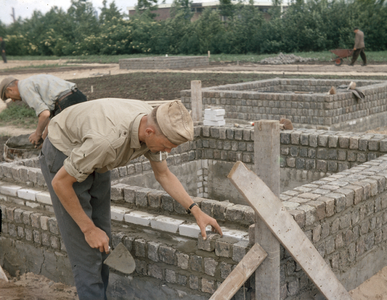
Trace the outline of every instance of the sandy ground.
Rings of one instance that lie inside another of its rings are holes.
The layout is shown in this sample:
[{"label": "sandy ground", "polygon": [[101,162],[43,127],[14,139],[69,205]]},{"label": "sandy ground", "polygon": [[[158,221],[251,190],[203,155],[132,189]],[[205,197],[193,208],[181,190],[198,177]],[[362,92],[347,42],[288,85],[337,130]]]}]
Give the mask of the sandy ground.
[{"label": "sandy ground", "polygon": [[35,131],[32,129],[19,128],[14,126],[2,126],[4,127],[0,127],[0,135],[5,136],[16,136],[25,134],[32,133]]},{"label": "sandy ground", "polygon": [[387,267],[385,267],[375,275],[368,280],[363,283],[358,287],[350,292],[351,297],[355,300],[387,300]]},{"label": "sandy ground", "polygon": [[[191,69],[157,70],[120,70],[118,64],[76,64],[82,69],[74,70],[67,70],[56,67],[57,70],[51,71],[49,73],[60,78],[68,80],[78,78],[84,78],[140,72],[150,72],[203,73],[265,73],[283,75],[295,75],[299,74],[308,75],[318,75],[318,74],[347,76],[387,76],[387,65],[378,64],[374,65],[371,64],[365,67],[361,67],[360,63],[352,67],[345,64],[337,68],[332,61],[332,64],[310,64],[272,65],[246,64],[226,63],[222,64],[199,67]],[[7,71],[7,74],[0,74],[0,81],[5,77],[11,75],[14,70],[15,76],[19,79],[24,79],[34,74],[28,73],[21,74],[27,69],[13,69],[15,68],[44,65],[48,68],[50,64],[54,66],[58,64],[64,67],[66,66],[66,61],[62,60],[22,61],[12,60],[5,64],[0,64],[0,71]],[[70,63],[71,66],[75,66],[76,63]],[[46,73],[43,69],[41,73]]]},{"label": "sandy ground", "polygon": [[22,275],[14,278],[7,282],[0,280],[0,300],[78,300],[77,292],[75,287],[68,286],[61,283],[56,283],[43,276],[30,273],[26,273]]},{"label": "sandy ground", "polygon": [[[75,287],[68,286],[61,283],[55,283],[43,276],[31,273],[27,273],[11,279],[7,282],[0,280],[0,300],[78,300],[78,299]],[[387,266],[378,273],[355,289],[349,292],[353,300],[387,300]]]},{"label": "sandy ground", "polygon": [[[344,64],[338,67],[331,65],[326,64],[320,65],[315,64],[309,65],[302,64],[298,65],[279,65],[275,66],[271,65],[247,64],[240,65],[236,64],[228,64],[204,67],[187,70],[120,70],[118,64],[79,64],[80,70],[75,67],[70,70],[62,70],[57,67],[53,71],[45,72],[37,72],[37,74],[44,73],[49,73],[60,78],[68,80],[76,78],[82,78],[112,75],[134,72],[164,72],[231,73],[241,72],[252,73],[266,73],[284,75],[288,74],[295,75],[299,74],[308,75],[318,74],[347,76],[349,77],[358,75],[367,76],[387,76],[387,65],[370,65],[361,68],[360,64],[350,67]],[[72,300],[78,299],[75,288],[66,286],[60,283],[55,283],[44,276],[28,273],[21,276],[13,278],[8,283],[0,280],[0,300],[51,300],[55,299]],[[387,267],[384,267],[381,271],[350,292],[353,300],[387,300]],[[11,61],[7,64],[0,64],[0,70],[5,71],[10,71],[0,75],[0,81],[5,77],[13,73],[19,79],[24,79],[34,74],[30,72],[23,72],[24,69],[19,69],[11,70],[14,68],[42,65],[59,64],[65,66],[66,61],[60,60],[53,61]],[[10,126],[8,127],[0,127],[0,135],[17,135],[30,133],[34,130],[28,129],[24,129]],[[384,128],[376,132],[380,133],[387,128]]]}]

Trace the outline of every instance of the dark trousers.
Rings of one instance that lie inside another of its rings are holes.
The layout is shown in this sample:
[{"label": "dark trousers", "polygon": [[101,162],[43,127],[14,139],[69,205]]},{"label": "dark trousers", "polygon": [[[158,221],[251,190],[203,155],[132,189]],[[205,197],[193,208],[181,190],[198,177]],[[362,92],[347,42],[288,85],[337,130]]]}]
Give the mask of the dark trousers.
[{"label": "dark trousers", "polygon": [[363,64],[367,64],[367,61],[366,56],[364,50],[366,48],[359,48],[361,49],[356,49],[353,53],[352,60],[350,64],[354,64],[358,58],[359,55],[359,53],[363,62]]},{"label": "dark trousers", "polygon": [[53,117],[54,116],[58,114],[66,108],[73,105],[87,101],[87,97],[80,91],[77,88],[72,94],[66,97],[60,101],[55,103],[55,108],[53,113]]},{"label": "dark trousers", "polygon": [[[80,300],[106,300],[106,290],[108,285],[109,269],[103,262],[107,257],[107,254],[101,252],[97,249],[91,248],[85,239],[84,235],[78,226],[62,205],[54,191],[51,182],[59,169],[63,166],[63,161],[68,157],[52,145],[47,137],[44,142],[40,158],[41,169],[49,190],[58,225],[71,265],[78,294]],[[103,173],[93,173],[89,175],[85,181],[73,183],[73,187],[83,209],[90,219],[111,238],[110,195],[110,171]]]},{"label": "dark trousers", "polygon": [[4,63],[7,63],[6,55],[5,52],[3,52],[1,51],[2,58]]}]

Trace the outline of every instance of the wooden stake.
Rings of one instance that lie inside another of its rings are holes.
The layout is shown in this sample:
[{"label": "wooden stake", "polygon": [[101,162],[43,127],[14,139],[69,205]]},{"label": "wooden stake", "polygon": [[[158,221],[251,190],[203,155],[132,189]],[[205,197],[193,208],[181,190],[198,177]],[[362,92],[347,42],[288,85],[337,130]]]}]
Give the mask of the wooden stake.
[{"label": "wooden stake", "polygon": [[197,123],[202,122],[202,117],[203,113],[202,108],[202,94],[201,87],[202,85],[200,80],[194,80],[192,81],[191,82],[191,98],[192,118],[194,124],[199,124]]},{"label": "wooden stake", "polygon": [[231,299],[244,283],[252,274],[258,267],[265,258],[266,258],[267,254],[259,244],[254,244],[254,245],[238,264],[232,272],[228,276],[209,300],[227,300]]},{"label": "wooden stake", "polygon": [[[271,120],[262,120],[254,122],[254,163],[253,170],[278,198],[280,194],[280,166],[279,162],[280,156],[280,136],[279,121]],[[259,243],[265,250],[268,254],[268,259],[266,259],[255,273],[255,283],[256,289],[255,294],[255,300],[267,299],[274,300],[280,300],[280,244],[276,238],[267,227],[264,221],[256,214],[255,223],[255,243]]]},{"label": "wooden stake", "polygon": [[241,194],[265,223],[274,235],[281,243],[298,263],[325,297],[329,300],[351,300],[350,295],[336,277],[314,246],[282,204],[282,203],[259,177],[255,175],[252,171],[248,170],[242,162],[237,162],[229,173],[228,177]]}]

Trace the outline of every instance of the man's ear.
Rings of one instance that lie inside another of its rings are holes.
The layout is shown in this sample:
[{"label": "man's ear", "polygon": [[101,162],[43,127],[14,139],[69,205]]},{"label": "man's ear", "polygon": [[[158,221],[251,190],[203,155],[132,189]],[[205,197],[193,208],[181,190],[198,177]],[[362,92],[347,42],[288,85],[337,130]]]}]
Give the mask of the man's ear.
[{"label": "man's ear", "polygon": [[151,127],[150,126],[145,129],[145,133],[149,136],[153,134],[155,134],[155,130]]}]

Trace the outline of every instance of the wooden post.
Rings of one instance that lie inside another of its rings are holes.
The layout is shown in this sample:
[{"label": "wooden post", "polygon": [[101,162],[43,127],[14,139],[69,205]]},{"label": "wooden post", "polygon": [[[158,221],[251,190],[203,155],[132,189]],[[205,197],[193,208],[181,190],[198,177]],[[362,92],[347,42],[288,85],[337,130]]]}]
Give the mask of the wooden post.
[{"label": "wooden post", "polygon": [[258,267],[262,262],[266,258],[267,254],[260,245],[256,243],[243,258],[223,282],[220,286],[211,297],[209,300],[227,300],[231,299],[240,288]]},{"label": "wooden post", "polygon": [[194,124],[198,124],[203,121],[202,120],[202,116],[203,112],[202,107],[202,98],[201,85],[201,81],[199,80],[194,80],[192,81],[191,82],[191,98],[192,118]]},{"label": "wooden post", "polygon": [[[253,170],[272,191],[278,198],[280,194],[280,138],[279,121],[265,120],[255,121],[254,132],[254,165]],[[256,214],[255,235],[255,243],[259,243],[268,254],[267,258],[255,272],[256,300],[268,299],[273,300],[280,300],[280,244],[267,227],[264,221]]]},{"label": "wooden post", "polygon": [[[329,266],[284,206],[281,201],[270,189],[267,185],[241,162],[237,162],[229,173],[228,177],[237,189],[254,210],[265,223],[267,227],[278,240],[283,245],[293,258],[301,267],[322,293],[328,300],[350,300],[352,299],[344,287],[337,278]],[[271,295],[260,300],[275,299]],[[268,259],[266,259],[257,270],[260,270]],[[267,283],[259,282],[259,287]]]}]

